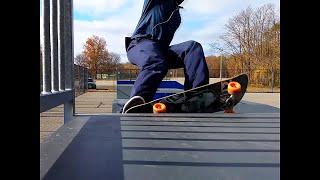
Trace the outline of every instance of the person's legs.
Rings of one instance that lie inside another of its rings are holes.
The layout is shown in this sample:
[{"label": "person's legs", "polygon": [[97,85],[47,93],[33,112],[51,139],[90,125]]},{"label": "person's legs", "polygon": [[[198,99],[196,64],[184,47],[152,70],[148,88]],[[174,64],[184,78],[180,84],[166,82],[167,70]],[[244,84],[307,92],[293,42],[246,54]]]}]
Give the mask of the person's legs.
[{"label": "person's legs", "polygon": [[160,44],[156,42],[149,40],[142,40],[133,47],[127,52],[128,59],[131,63],[136,65],[139,67],[140,71],[131,92],[131,97],[140,96],[144,98],[146,102],[153,100],[153,97],[156,91],[162,80],[165,76],[168,70],[168,63],[166,62],[162,48]]},{"label": "person's legs", "polygon": [[[184,85],[186,90],[204,85],[209,83],[209,73],[206,61],[205,60],[203,49],[200,43],[199,43],[195,41],[188,41],[182,43],[170,46],[169,49],[168,53],[166,57],[168,59],[169,63],[169,69],[174,68],[184,68],[185,76],[185,81]],[[174,60],[176,61],[171,61]]]}]

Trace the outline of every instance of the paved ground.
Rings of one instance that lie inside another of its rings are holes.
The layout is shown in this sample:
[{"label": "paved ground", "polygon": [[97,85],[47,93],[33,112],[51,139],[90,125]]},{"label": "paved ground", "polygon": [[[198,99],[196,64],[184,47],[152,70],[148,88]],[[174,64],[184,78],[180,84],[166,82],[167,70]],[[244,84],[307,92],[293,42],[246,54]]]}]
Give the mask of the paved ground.
[{"label": "paved ground", "polygon": [[[101,91],[96,91],[92,92],[88,92],[84,94],[77,97],[76,100],[76,113],[111,113],[112,111],[112,102],[115,98],[116,97],[116,93],[115,92]],[[63,125],[63,105],[62,105],[45,112],[44,112],[40,114],[40,142],[43,142],[44,139],[54,132],[60,127]]]},{"label": "paved ground", "polygon": [[[112,102],[116,97],[116,93],[108,91],[92,91],[79,96],[76,99],[76,113],[84,113],[88,114],[93,113],[112,113]],[[40,114],[40,142],[43,142],[44,139],[54,132],[60,127],[62,126],[63,122],[63,106],[59,106],[46,112]],[[247,93],[243,100],[246,101],[257,103],[265,104],[273,107],[280,108],[280,93]]]},{"label": "paved ground", "polygon": [[111,113],[112,111],[112,103],[113,101],[116,97],[116,93],[111,91],[91,91],[93,92],[88,92],[76,98],[76,113]]},{"label": "paved ground", "polygon": [[116,86],[116,81],[114,80],[96,80],[96,87],[99,91],[99,89],[104,90],[108,89],[109,90],[114,90]]},{"label": "paved ground", "polygon": [[60,127],[63,125],[63,105],[42,113],[40,113],[40,143],[43,142],[44,139],[54,132]]},{"label": "paved ground", "polygon": [[272,106],[278,108],[280,108],[280,93],[246,93],[243,99],[243,100],[252,102],[264,104]]}]

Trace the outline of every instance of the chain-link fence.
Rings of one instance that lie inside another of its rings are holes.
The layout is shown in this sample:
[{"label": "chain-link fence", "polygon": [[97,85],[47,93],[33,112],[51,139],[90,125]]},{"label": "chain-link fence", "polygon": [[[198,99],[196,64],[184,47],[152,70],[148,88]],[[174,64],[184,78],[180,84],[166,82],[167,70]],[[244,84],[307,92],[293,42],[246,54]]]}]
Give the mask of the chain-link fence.
[{"label": "chain-link fence", "polygon": [[[220,80],[220,78],[229,78],[237,75],[241,73],[247,73],[249,77],[249,81],[248,92],[280,92],[280,69],[223,69],[221,72],[220,69],[209,69],[210,83],[216,82]],[[101,80],[109,81],[124,80],[135,80],[139,73],[139,69],[122,69],[111,69],[103,73],[98,73],[96,79]],[[164,79],[165,80],[173,80],[177,81],[182,84],[184,83],[184,69],[170,69]]]},{"label": "chain-link fence", "polygon": [[[278,69],[223,69],[220,73],[220,69],[209,69],[210,83],[218,81],[222,78],[227,78],[235,76],[241,73],[247,73],[249,77],[249,83],[248,92],[280,92],[280,70]],[[140,70],[133,69],[119,69],[117,73],[117,79],[135,80]],[[175,80],[183,84],[184,82],[184,69],[173,69],[168,71],[168,72],[164,79],[167,80]],[[220,75],[221,72],[221,77]]]},{"label": "chain-link fence", "polygon": [[88,69],[78,65],[74,65],[74,79],[75,97],[76,97],[86,92],[88,88],[88,78],[89,76]]},{"label": "chain-link fence", "polygon": [[[280,70],[278,69],[223,69],[221,72],[220,69],[209,69],[210,84],[211,83],[217,81],[221,78],[228,78],[239,75],[239,74],[244,73],[248,74],[249,78],[249,83],[248,92],[280,92]],[[182,69],[173,69],[175,70],[170,70],[167,74],[166,79],[177,79],[184,78],[184,70]]]}]

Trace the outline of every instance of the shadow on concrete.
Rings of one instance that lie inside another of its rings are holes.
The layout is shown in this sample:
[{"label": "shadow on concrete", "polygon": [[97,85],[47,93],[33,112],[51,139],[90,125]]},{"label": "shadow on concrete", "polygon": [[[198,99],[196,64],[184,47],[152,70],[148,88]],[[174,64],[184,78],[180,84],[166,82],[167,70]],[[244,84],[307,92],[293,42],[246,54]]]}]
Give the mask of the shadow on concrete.
[{"label": "shadow on concrete", "polygon": [[[87,180],[91,179],[94,180],[110,179],[119,180],[123,180],[124,176],[122,160],[122,141],[120,129],[120,122],[119,118],[116,118],[93,116],[84,125],[68,146],[45,175],[43,179],[46,180],[68,179]],[[61,136],[63,136],[63,132],[60,132]]]}]

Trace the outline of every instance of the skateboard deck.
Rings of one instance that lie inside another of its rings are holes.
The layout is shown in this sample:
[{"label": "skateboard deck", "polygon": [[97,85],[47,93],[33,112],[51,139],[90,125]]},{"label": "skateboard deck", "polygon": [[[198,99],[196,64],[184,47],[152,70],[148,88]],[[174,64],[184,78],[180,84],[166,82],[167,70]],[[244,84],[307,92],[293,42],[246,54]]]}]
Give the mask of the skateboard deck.
[{"label": "skateboard deck", "polygon": [[[239,103],[244,95],[246,91],[248,83],[248,78],[247,74],[240,74],[240,75],[221,81],[211,84],[204,85],[199,87],[157,99],[144,104],[142,104],[132,107],[125,112],[127,113],[212,113],[220,111],[232,112],[233,107]],[[236,92],[230,91],[231,84],[233,87],[233,83],[239,85],[239,86]]]}]

